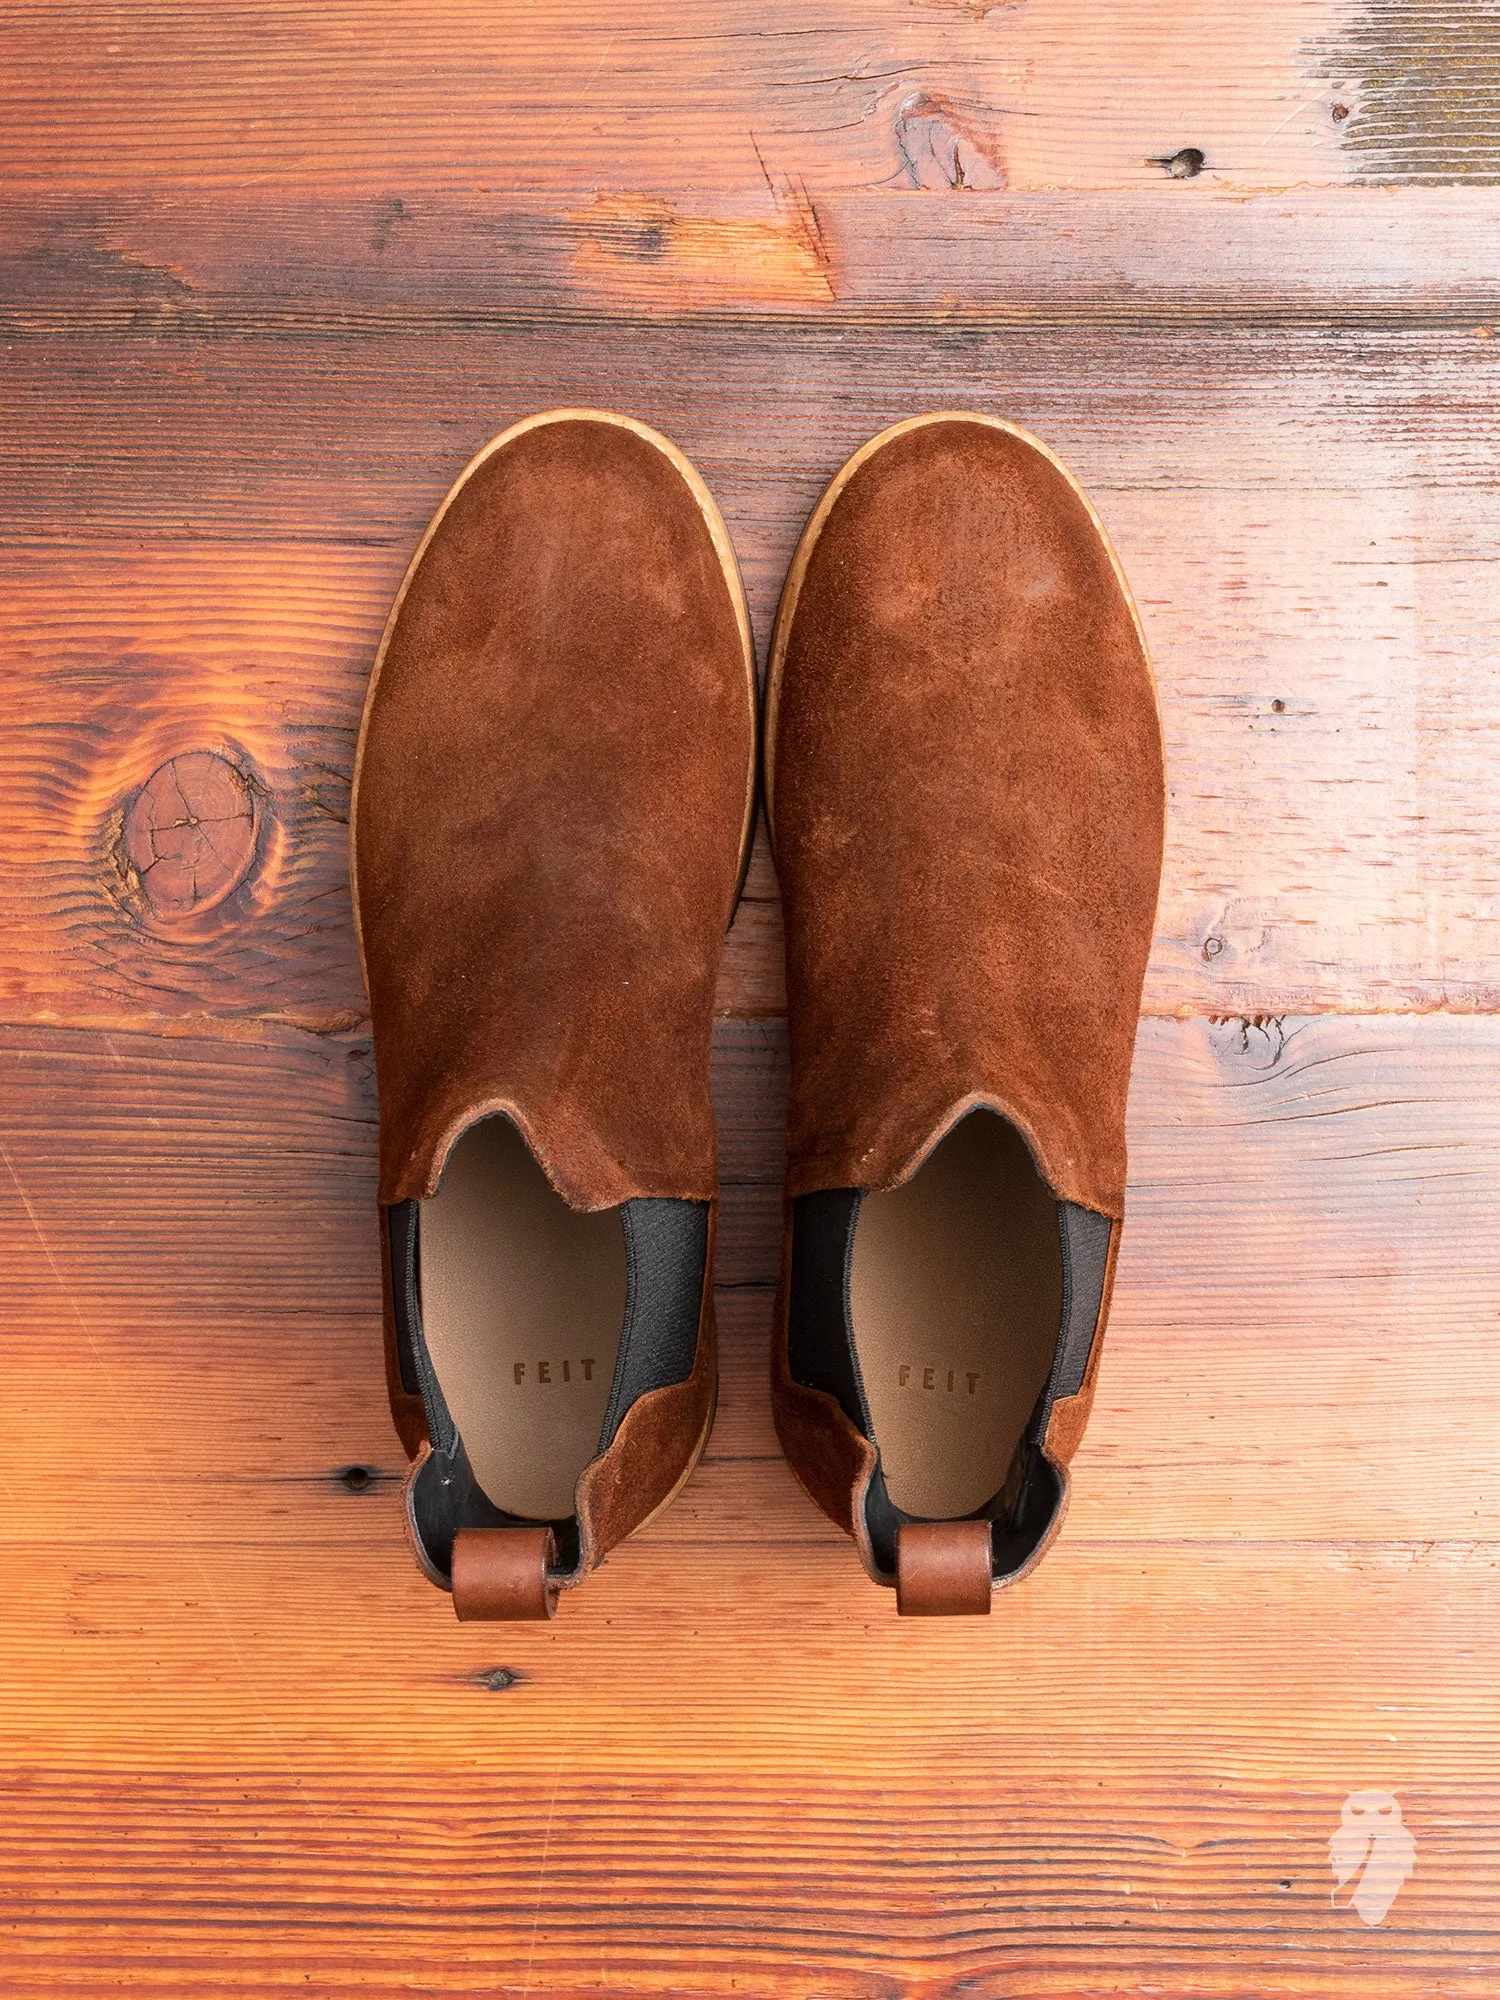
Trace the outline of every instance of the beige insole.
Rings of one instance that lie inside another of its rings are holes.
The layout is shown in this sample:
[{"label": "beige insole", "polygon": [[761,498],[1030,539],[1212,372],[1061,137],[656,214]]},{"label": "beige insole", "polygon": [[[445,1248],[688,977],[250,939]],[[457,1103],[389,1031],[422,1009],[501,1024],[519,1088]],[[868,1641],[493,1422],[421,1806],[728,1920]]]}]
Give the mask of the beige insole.
[{"label": "beige insole", "polygon": [[924,1518],[957,1518],[975,1512],[1004,1487],[1017,1444],[1048,1377],[1060,1328],[1062,1301],[1061,1250],[1056,1202],[1016,1128],[995,1113],[978,1111],[961,1119],[902,1188],[865,1195],[857,1219],[851,1270],[851,1316],[854,1341],[889,1495],[899,1509]]},{"label": "beige insole", "polygon": [[513,1123],[499,1116],[471,1125],[452,1148],[437,1195],[421,1206],[419,1247],[422,1324],[432,1364],[479,1485],[497,1508],[530,1520],[560,1519],[572,1515],[577,1477],[597,1452],[611,1389],[626,1305],[628,1267],[619,1209],[588,1214],[571,1210],[551,1185]]}]

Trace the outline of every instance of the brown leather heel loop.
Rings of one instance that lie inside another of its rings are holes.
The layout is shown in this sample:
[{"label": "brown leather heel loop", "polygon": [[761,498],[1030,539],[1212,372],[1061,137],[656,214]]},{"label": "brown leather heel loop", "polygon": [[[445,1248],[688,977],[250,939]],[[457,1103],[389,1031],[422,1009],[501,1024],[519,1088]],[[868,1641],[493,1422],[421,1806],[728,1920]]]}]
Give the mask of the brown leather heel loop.
[{"label": "brown leather heel loop", "polygon": [[989,1521],[959,1520],[955,1521],[900,1524],[897,1530],[897,1609],[901,1616],[987,1615],[991,1608],[992,1580],[992,1541]]},{"label": "brown leather heel loop", "polygon": [[550,1527],[461,1530],[455,1535],[451,1569],[453,1604],[459,1621],[498,1620],[548,1620],[555,1614],[559,1586],[549,1573],[556,1560],[555,1542]]}]

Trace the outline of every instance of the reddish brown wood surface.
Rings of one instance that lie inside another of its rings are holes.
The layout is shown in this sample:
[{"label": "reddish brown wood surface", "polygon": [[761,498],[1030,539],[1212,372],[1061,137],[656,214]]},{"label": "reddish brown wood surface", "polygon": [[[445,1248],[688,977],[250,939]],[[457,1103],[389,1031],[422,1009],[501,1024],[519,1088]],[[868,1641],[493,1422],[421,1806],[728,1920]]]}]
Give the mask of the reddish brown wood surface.
[{"label": "reddish brown wood surface", "polygon": [[[1495,417],[1500,347],[1500,40],[1486,0],[1283,0],[1258,8],[1042,0],[366,6],[0,7],[0,797],[0,1312],[0,1989],[6,1994],[764,1994],[806,2000],[1492,1995],[1499,1989],[1500,983]],[[1090,485],[1136,587],[1160,676],[1172,781],[1168,863],[1132,1090],[1129,1220],[1099,1398],[1058,1548],[982,1625],[900,1623],[780,1460],[764,1391],[786,1065],[775,878],[762,849],[729,945],[715,1064],[726,1196],[719,1269],[724,1386],[710,1453],[679,1502],[541,1630],[462,1629],[408,1559],[380,1369],[369,1029],[351,945],[344,826],[358,705],[389,598],[432,507],[471,451],[515,416],[562,401],[618,406],[667,428],[709,478],[740,550],[761,644],[800,522],[848,451],[896,416],[971,404],[1032,425]],[[1347,1793],[1394,1790],[1417,1841],[1416,1871],[1381,1925],[1331,1901],[1328,1843]]]},{"label": "reddish brown wood surface", "polygon": [[[1488,772],[1500,722],[1493,635],[1500,511],[1493,480],[1500,343],[1465,328],[1151,325],[864,333],[572,321],[481,332],[37,339],[13,350],[16,396],[1,414],[15,474],[0,495],[12,713],[0,766],[35,835],[0,856],[0,918],[15,935],[12,1016],[128,1023],[143,1011],[354,1022],[362,1008],[344,884],[348,765],[369,661],[397,582],[425,519],[474,446],[527,409],[576,400],[621,405],[663,425],[699,463],[722,503],[743,562],[762,643],[796,534],[827,476],[877,427],[916,408],[976,403],[1027,422],[1066,456],[1094,492],[1137,591],[1161,682],[1172,786],[1168,861],[1146,1006],[1159,1013],[1495,1006],[1500,990],[1500,821]],[[121,892],[117,820],[164,760],[205,750],[226,756],[267,794],[256,867],[192,937],[159,938]],[[722,1001],[733,1012],[770,1013],[781,1003],[773,932],[761,922],[737,938]]]},{"label": "reddish brown wood surface", "polygon": [[[6,1240],[30,1247],[13,1307],[3,1555],[19,1582],[3,1627],[4,1751],[21,1774],[6,1828],[16,1991],[88,1991],[117,1979],[210,1994],[295,1979],[398,1993],[416,1968],[439,1991],[540,1990],[897,1992],[977,1981],[980,1992],[1339,1992],[1368,1977],[1393,1994],[1492,1990],[1487,1831],[1494,1818],[1495,1408],[1500,1290],[1485,1224],[1500,1157],[1494,1024],[1441,1018],[1145,1024],[1132,1099],[1133,1205],[1109,1360],[1063,1543],[984,1629],[900,1627],[786,1473],[767,1420],[763,1351],[775,1254],[782,1032],[770,1024],[725,1027],[717,1060],[730,1224],[721,1274],[726,1379],[711,1454],[680,1503],[544,1631],[462,1629],[403,1557],[397,1514],[400,1462],[383,1407],[370,1239],[374,1114],[365,1044],[282,1032],[258,1044],[29,1028],[5,1037],[15,1098],[0,1193]],[[1326,1841],[1347,1790],[1392,1786],[1423,1835],[1422,1865],[1394,1930],[1352,1934],[1326,1901]],[[157,1229],[107,1212],[124,1176],[147,1163]]]},{"label": "reddish brown wood surface", "polygon": [[1494,12],[1481,0],[1271,0],[1253,9],[1126,0],[1104,12],[1082,0],[862,0],[808,8],[794,0],[660,0],[631,7],[579,0],[567,7],[440,0],[416,10],[391,0],[209,9],[177,0],[106,14],[73,1],[11,11],[0,119],[0,168],[22,190],[62,183],[93,194],[135,188],[359,190],[396,201],[409,188],[593,189],[719,197],[783,174],[811,188],[885,186],[962,193],[987,188],[1127,188],[1158,183],[1183,152],[1203,156],[1176,168],[1245,192],[1312,183],[1494,182],[1500,157]]},{"label": "reddish brown wood surface", "polygon": [[942,328],[1053,316],[1067,323],[1140,322],[1167,308],[1180,318],[1401,324],[1419,293],[1425,318],[1469,325],[1500,313],[1496,251],[1486,226],[1492,200],[1482,189],[1442,186],[1408,190],[1394,203],[1387,189],[1300,186],[1254,201],[1204,181],[1100,196],[1056,191],[962,192],[957,199],[915,201],[901,188],[807,192],[802,183],[760,181],[717,199],[713,215],[697,211],[692,192],[654,196],[554,192],[502,195],[484,188],[314,200],[295,190],[205,195],[132,190],[85,198],[53,188],[25,192],[0,215],[4,319],[30,331],[263,331],[310,319],[328,334],[376,325],[390,332],[433,323],[462,328],[574,307],[675,319],[705,312],[838,323],[917,321]]}]

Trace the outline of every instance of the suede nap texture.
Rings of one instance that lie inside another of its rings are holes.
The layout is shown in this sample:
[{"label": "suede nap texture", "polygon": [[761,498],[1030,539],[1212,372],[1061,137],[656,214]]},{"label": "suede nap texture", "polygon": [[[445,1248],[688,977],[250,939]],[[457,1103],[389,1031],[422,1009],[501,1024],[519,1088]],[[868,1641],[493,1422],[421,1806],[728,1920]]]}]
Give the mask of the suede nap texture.
[{"label": "suede nap texture", "polygon": [[985,1102],[1014,1119],[1057,1196],[1118,1218],[1124,1204],[1126,1091],[1162,860],[1165,781],[1154,687],[1142,640],[1104,538],[1079,491],[1031,439],[958,416],[894,433],[857,467],[823,521],[778,642],[769,795],[786,924],[791,1059],[788,1192],[899,1185],[964,1108]]},{"label": "suede nap texture", "polygon": [[380,1202],[430,1197],[457,1133],[486,1111],[512,1115],[558,1190],[575,1207],[598,1210],[639,1195],[708,1199],[715,1193],[715,1134],[707,1080],[714,983],[738,880],[753,755],[753,698],[731,584],[695,494],[673,461],[646,437],[598,417],[567,417],[522,431],[486,456],[456,490],[409,577],[373,684],[358,767],[354,838],[358,917],[372,1016],[380,1100]]},{"label": "suede nap texture", "polygon": [[578,1484],[578,1515],[582,1536],[584,1572],[668,1503],[690,1473],[708,1439],[717,1395],[717,1343],[712,1292],[714,1255],[710,1239],[694,1366],[686,1380],[642,1394],[628,1410],[610,1447],[586,1468]]},{"label": "suede nap texture", "polygon": [[403,585],[372,681],[357,765],[352,837],[357,919],[371,1007],[379,1094],[381,1235],[390,1400],[401,1440],[420,1463],[428,1445],[425,1410],[401,1380],[390,1273],[388,1208],[435,1193],[452,1142],[474,1119],[501,1111],[513,1119],[559,1193],[576,1208],[605,1209],[640,1195],[710,1201],[708,1252],[694,1368],[686,1381],[640,1396],[577,1484],[581,1561],[572,1575],[552,1576],[544,1538],[518,1529],[468,1541],[455,1588],[464,1617],[537,1615],[675,1492],[703,1448],[717,1384],[711,1281],[717,1170],[709,1072],[714,986],[747,846],[755,776],[755,695],[748,627],[734,561],[689,474],[652,435],[600,414],[566,412],[509,432],[473,465],[447,499]]},{"label": "suede nap texture", "polygon": [[[983,1104],[1012,1118],[1056,1196],[1112,1218],[1111,1283],[1124,1198],[1126,1100],[1140,999],[1153,931],[1164,839],[1165,779],[1155,688],[1138,623],[1106,538],[1079,489],[1034,439],[975,417],[949,414],[886,432],[839,474],[808,526],[787,584],[772,650],[766,793],[785,913],[790,1047],[787,1230],[795,1197],[823,1190],[900,1186],[960,1115]],[[813,1499],[857,1541],[865,1567],[877,1576],[864,1514],[877,1454],[832,1397],[795,1382],[787,1360],[789,1244],[773,1340],[772,1403],[784,1452]],[[1054,1407],[1042,1450],[1061,1469],[1075,1453],[1091,1407],[1111,1289],[1108,1281],[1083,1385]],[[1027,1573],[1057,1530],[1061,1507],[1041,1543],[1012,1579]]]}]

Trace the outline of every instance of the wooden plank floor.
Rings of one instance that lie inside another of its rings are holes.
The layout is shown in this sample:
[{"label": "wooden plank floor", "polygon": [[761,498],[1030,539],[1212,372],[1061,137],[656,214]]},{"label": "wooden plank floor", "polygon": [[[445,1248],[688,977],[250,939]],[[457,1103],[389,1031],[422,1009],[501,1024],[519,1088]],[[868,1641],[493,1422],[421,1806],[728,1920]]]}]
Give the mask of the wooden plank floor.
[{"label": "wooden plank floor", "polygon": [[[1500,1988],[1500,493],[1500,23],[1491,0],[1119,0],[658,0],[53,4],[0,0],[0,797],[0,1200],[6,1393],[0,1403],[0,1988],[6,1995],[743,1994],[802,2000],[1494,1995]],[[543,1629],[460,1628],[406,1556],[380,1365],[371,1047],[349,923],[345,817],[358,707],[388,602],[430,510],[471,452],[516,416],[561,402],[610,404],[665,427],[715,488],[742,558],[761,646],[794,538],[825,479],[881,424],[933,406],[978,406],[1030,424],[1089,484],[1137,588],[1162,687],[1172,789],[1167,868],[1131,1098],[1129,1222],[1100,1393],[1061,1543],[985,1624],[902,1624],[784,1468],[769,1420],[764,1363],[779,1221],[785,1035],[775,874],[759,852],[720,986],[723,1396],[710,1452],[681,1501]],[[1327,1844],[1350,1792],[1398,1795],[1416,1870],[1380,1924],[1334,1899]],[[150,828],[180,844],[143,875]]]}]

